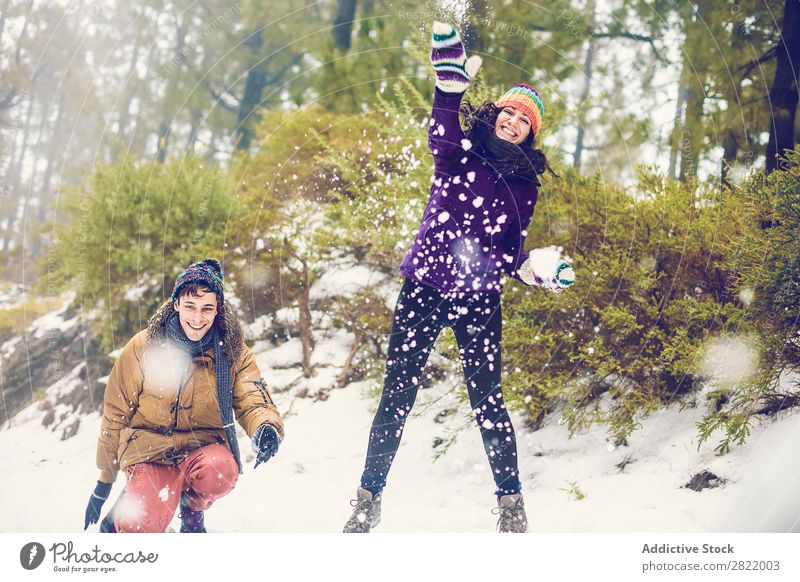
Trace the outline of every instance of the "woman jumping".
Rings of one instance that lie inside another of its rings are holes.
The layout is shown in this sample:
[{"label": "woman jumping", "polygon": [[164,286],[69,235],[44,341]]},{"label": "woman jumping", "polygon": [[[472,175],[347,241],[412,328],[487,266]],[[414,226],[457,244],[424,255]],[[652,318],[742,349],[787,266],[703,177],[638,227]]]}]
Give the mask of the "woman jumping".
[{"label": "woman jumping", "polygon": [[[482,62],[476,55],[468,59],[459,34],[451,25],[436,22],[433,27],[431,60],[437,76],[428,138],[435,165],[434,180],[418,233],[399,268],[405,279],[395,309],[389,343],[382,396],[370,432],[366,461],[352,515],[343,528],[346,533],[367,533],[380,522],[381,493],[422,379],[422,370],[439,333],[447,326],[455,332],[472,410],[478,424],[496,487],[499,511],[498,532],[527,532],[527,523],[519,476],[515,435],[501,390],[501,271],[529,285],[541,285],[558,292],[572,281],[566,273],[547,281],[536,276],[522,244],[533,213],[540,184],[537,175],[551,170],[543,153],[533,147],[543,122],[544,108],[538,92],[527,84],[517,84],[495,101],[476,108],[460,102]],[[466,133],[460,125],[459,111],[465,115]]]}]

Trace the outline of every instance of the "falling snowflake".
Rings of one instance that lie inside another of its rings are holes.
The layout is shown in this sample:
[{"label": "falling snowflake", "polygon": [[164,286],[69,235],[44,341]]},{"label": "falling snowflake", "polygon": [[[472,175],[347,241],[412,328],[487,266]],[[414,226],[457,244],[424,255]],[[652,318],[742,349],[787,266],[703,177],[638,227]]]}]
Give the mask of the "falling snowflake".
[{"label": "falling snowflake", "polygon": [[724,384],[736,384],[745,380],[754,374],[757,367],[758,355],[755,345],[750,338],[727,335],[712,340],[705,348],[701,364],[701,368],[704,374],[716,382]]},{"label": "falling snowflake", "polygon": [[169,497],[169,487],[170,486],[166,485],[158,492],[158,495],[159,499],[163,502],[167,501]]}]

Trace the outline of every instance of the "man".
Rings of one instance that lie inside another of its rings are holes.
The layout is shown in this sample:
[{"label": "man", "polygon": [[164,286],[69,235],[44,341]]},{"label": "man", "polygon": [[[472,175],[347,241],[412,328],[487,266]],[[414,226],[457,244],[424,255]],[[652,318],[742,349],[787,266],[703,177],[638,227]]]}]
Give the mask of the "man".
[{"label": "man", "polygon": [[283,423],[230,306],[224,303],[223,274],[219,261],[207,259],[190,265],[176,280],[171,297],[150,320],[147,328],[132,338],[124,348],[110,374],[104,397],[104,410],[96,456],[100,477],[86,509],[85,528],[97,521],[119,471],[125,471],[127,486],[99,529],[108,532],[164,532],[179,506],[182,533],[205,533],[204,511],[233,489],[242,470],[233,416],[251,438],[251,447],[257,455],[255,466],[270,459],[277,451],[284,435]]}]

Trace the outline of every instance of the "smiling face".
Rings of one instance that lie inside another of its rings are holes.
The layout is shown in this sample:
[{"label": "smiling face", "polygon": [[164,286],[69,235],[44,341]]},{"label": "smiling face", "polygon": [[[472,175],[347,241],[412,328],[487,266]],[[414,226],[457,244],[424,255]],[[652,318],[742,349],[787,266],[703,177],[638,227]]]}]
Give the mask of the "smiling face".
[{"label": "smiling face", "polygon": [[495,125],[495,135],[499,138],[515,144],[520,144],[527,138],[531,130],[530,118],[515,107],[507,106],[503,107],[498,115]]},{"label": "smiling face", "polygon": [[207,288],[203,288],[182,294],[174,304],[174,308],[178,313],[181,326],[188,339],[195,341],[202,339],[211,328],[218,311],[218,301],[216,295]]}]

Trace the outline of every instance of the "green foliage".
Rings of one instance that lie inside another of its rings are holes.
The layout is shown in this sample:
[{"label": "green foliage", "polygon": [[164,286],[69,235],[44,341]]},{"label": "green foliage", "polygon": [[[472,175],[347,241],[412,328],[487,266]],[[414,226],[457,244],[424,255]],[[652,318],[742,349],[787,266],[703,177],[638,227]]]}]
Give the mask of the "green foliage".
[{"label": "green foliage", "polygon": [[398,97],[396,101],[388,101],[379,96],[380,113],[360,117],[352,129],[359,137],[358,146],[350,150],[340,150],[326,143],[327,162],[336,170],[338,178],[330,192],[334,203],[328,209],[327,218],[331,227],[329,233],[336,243],[378,270],[393,273],[410,244],[427,200],[432,164],[427,148],[427,123],[431,102],[407,82],[401,82],[396,90]]},{"label": "green foliage", "polygon": [[504,295],[505,320],[504,343],[507,403],[526,412],[535,426],[556,409],[571,432],[595,422],[605,423],[614,439],[621,440],[637,428],[642,418],[698,387],[698,360],[708,339],[740,327],[745,311],[730,293],[731,276],[723,242],[738,240],[741,230],[740,195],[727,191],[715,191],[697,184],[681,184],[643,169],[631,192],[604,183],[597,177],[584,177],[567,170],[564,181],[545,185],[529,230],[528,247],[560,245],[573,257],[577,280],[571,289],[561,294],[509,284]]},{"label": "green foliage", "polygon": [[430,71],[427,50],[436,2],[429,0],[423,2],[407,0],[372,0],[368,2],[358,2],[357,17],[353,25],[350,50],[345,52],[336,47],[330,34],[326,44],[321,47],[318,56],[321,63],[311,80],[315,88],[317,102],[327,109],[341,112],[356,113],[373,110],[381,105],[374,98],[378,93],[393,101],[398,79],[422,89],[431,85],[429,80],[420,71]]},{"label": "green foliage", "polygon": [[69,221],[59,228],[52,254],[57,266],[52,279],[76,292],[76,303],[88,311],[98,309],[95,319],[104,347],[118,346],[143,327],[156,308],[171,293],[174,277],[193,261],[209,256],[224,258],[226,230],[231,220],[236,220],[241,209],[229,192],[225,176],[217,169],[192,156],[167,164],[138,164],[126,158],[117,164],[98,166],[83,188],[69,192],[64,199]]},{"label": "green foliage", "polygon": [[565,491],[569,498],[573,498],[578,501],[581,501],[587,497],[586,493],[582,490],[577,481],[567,481],[569,488],[559,488],[559,490]]},{"label": "green foliage", "polygon": [[773,337],[776,341],[764,346],[768,364],[778,367],[800,364],[800,342],[797,335],[797,328],[800,317],[800,147],[787,155],[790,165],[787,170],[772,173],[767,177],[761,174],[755,175],[741,188],[748,228],[739,247],[731,258],[731,267],[739,276],[738,291],[753,295],[748,312],[750,320],[758,322],[766,337]]},{"label": "green foliage", "polygon": [[724,399],[713,398],[709,413],[699,424],[700,442],[707,440],[718,430],[722,432],[722,439],[715,450],[721,454],[727,452],[732,444],[743,444],[755,420],[800,404],[800,387],[796,384],[788,390],[780,385],[784,372],[796,370],[800,364],[800,336],[798,332],[800,307],[800,148],[788,153],[789,166],[786,170],[773,172],[767,177],[760,174],[752,176],[739,192],[743,218],[741,235],[736,244],[729,247],[729,268],[737,275],[735,293],[746,305],[745,318],[747,326],[756,339],[759,355],[759,365],[755,374],[732,386]]},{"label": "green foliage", "polygon": [[[571,432],[597,422],[605,424],[616,442],[625,438],[652,412],[695,391],[704,381],[702,359],[707,345],[717,337],[756,329],[757,320],[746,317],[747,307],[736,292],[743,266],[731,260],[753,261],[743,253],[743,243],[753,236],[746,192],[690,182],[681,184],[644,167],[630,190],[604,183],[600,176],[584,176],[566,169],[563,181],[551,181],[544,185],[528,237],[528,248],[560,244],[573,259],[579,282],[560,296],[510,282],[504,296],[505,321],[504,338],[505,387],[509,406],[524,410],[534,428],[556,410]],[[272,260],[287,253],[279,238],[304,252],[309,264],[326,264],[340,256],[353,256],[362,264],[392,276],[409,245],[426,200],[432,167],[425,137],[430,100],[409,83],[399,83],[391,100],[378,96],[381,111],[358,116],[310,110],[269,114],[262,129],[264,149],[242,166],[240,191],[251,207],[258,204],[254,241],[264,241],[257,257]],[[358,294],[347,301],[338,301],[340,316],[357,311],[361,314],[351,327],[354,333],[370,336],[367,328],[381,325],[379,314]],[[702,430],[714,430],[729,422],[734,442],[742,442],[749,430],[746,416],[709,419]],[[361,354],[357,366],[371,376],[382,370],[382,347],[375,342],[368,354]],[[453,340],[445,335],[437,346],[447,362],[458,362]],[[498,90],[479,83],[470,91],[470,98],[478,103]],[[283,285],[300,288],[298,273],[284,270]],[[755,252],[763,243],[756,238],[750,243]],[[714,407],[723,406],[722,397],[713,397]],[[291,297],[293,291],[282,288],[283,297]]]},{"label": "green foliage", "polygon": [[13,335],[21,334],[31,325],[32,321],[48,312],[53,310],[60,304],[61,300],[57,298],[31,298],[24,301],[0,309],[0,341],[4,341]]},{"label": "green foliage", "polygon": [[373,285],[361,288],[356,294],[337,296],[331,299],[325,307],[325,311],[332,319],[334,326],[346,329],[354,335],[354,351],[365,345],[367,353],[353,363],[352,369],[349,374],[351,380],[369,377],[379,384],[384,371],[385,347],[381,340],[388,335],[391,325],[392,312],[387,306],[384,299]]},{"label": "green foliage", "polygon": [[251,289],[251,298],[258,313],[292,304],[304,294],[306,282],[310,286],[319,274],[316,264],[323,259],[329,259],[337,252],[336,243],[320,234],[331,198],[330,191],[341,179],[334,166],[327,161],[328,151],[349,151],[358,146],[361,135],[353,126],[358,117],[348,114],[335,114],[313,107],[292,111],[266,111],[258,130],[260,148],[252,155],[244,155],[236,159],[230,173],[237,186],[237,197],[249,210],[245,222],[240,224],[235,234],[239,247],[246,249],[250,260],[259,263],[259,269],[271,274],[263,280],[253,277],[245,282]]}]

